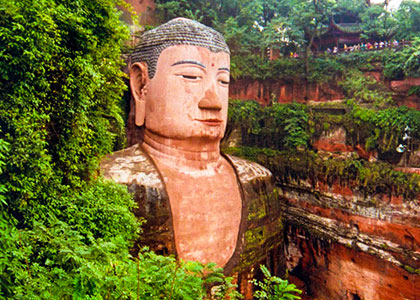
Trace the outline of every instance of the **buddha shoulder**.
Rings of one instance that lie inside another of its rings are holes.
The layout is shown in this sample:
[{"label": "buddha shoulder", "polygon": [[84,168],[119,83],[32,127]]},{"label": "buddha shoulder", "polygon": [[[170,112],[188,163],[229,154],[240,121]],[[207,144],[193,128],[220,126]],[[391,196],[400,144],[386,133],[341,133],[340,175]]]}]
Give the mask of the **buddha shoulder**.
[{"label": "buddha shoulder", "polygon": [[101,161],[100,168],[105,178],[111,179],[118,183],[127,185],[136,184],[152,187],[161,187],[162,183],[158,172],[150,157],[144,152],[139,144],[135,144],[135,145],[108,155]]},{"label": "buddha shoulder", "polygon": [[272,173],[266,168],[254,162],[248,160],[233,156],[225,154],[234,166],[238,175],[242,180],[251,181],[258,179],[272,179]]}]

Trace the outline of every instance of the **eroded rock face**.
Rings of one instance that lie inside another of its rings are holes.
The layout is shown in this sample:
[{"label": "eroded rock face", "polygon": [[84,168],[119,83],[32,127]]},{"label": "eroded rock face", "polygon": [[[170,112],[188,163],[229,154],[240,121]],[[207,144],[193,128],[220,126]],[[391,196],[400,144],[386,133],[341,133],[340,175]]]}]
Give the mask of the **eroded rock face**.
[{"label": "eroded rock face", "polygon": [[304,103],[308,101],[312,101],[321,102],[339,100],[344,98],[343,92],[337,84],[333,83],[324,84],[308,83],[301,81],[285,82],[287,81],[272,81],[268,80],[260,82],[260,81],[244,79],[231,81],[229,93],[229,97],[233,99],[250,100],[255,100],[262,104],[267,104],[271,102],[287,103],[294,101]]},{"label": "eroded rock face", "polygon": [[[299,276],[307,276],[306,284],[309,287],[306,292],[306,299],[320,299],[318,300],[343,299],[349,300],[358,299],[383,300],[408,299],[418,299],[418,294],[419,276],[408,272],[403,269],[384,262],[382,260],[364,252],[357,251],[337,243],[328,244],[314,243],[309,239],[295,239],[288,242],[297,244],[303,255],[306,259],[300,261],[299,269],[293,273]],[[304,274],[298,271],[303,270]]]},{"label": "eroded rock face", "polygon": [[341,152],[339,153],[348,152],[352,152],[354,149],[350,146],[346,144],[346,130],[342,127],[338,127],[323,133],[320,138],[313,143],[313,147],[318,150],[330,152]]},{"label": "eroded rock face", "polygon": [[[280,80],[266,80],[262,81],[247,79],[240,79],[238,80],[232,80],[230,86],[229,97],[233,99],[250,100],[255,100],[262,104],[268,104],[273,102],[286,103],[294,101],[303,103],[316,102],[328,102],[346,99],[340,86],[335,81],[321,84],[315,83],[310,83],[299,80],[288,81]],[[382,72],[375,71],[365,72],[365,76],[372,77],[379,82],[383,82],[388,89],[392,94],[394,100],[400,105],[405,105],[412,108],[420,109],[420,99],[419,95],[409,93],[410,89],[420,85],[420,78],[408,78],[401,80],[384,80]]]},{"label": "eroded rock face", "polygon": [[302,182],[281,187],[280,191],[283,207],[283,214],[286,224],[287,240],[286,245],[287,265],[292,268],[291,274],[306,284],[307,299],[361,299],[370,300],[419,299],[420,289],[420,214],[419,199],[407,200],[397,197],[389,197],[385,194],[374,197],[366,196],[353,189],[335,184],[331,186],[319,183],[314,187]]},{"label": "eroded rock face", "polygon": [[420,78],[409,78],[411,77],[400,80],[395,80],[387,82],[388,87],[392,91],[394,99],[401,105],[405,105],[411,108],[420,110],[420,96],[417,94],[413,94],[409,91],[414,87],[418,87],[420,84]]}]

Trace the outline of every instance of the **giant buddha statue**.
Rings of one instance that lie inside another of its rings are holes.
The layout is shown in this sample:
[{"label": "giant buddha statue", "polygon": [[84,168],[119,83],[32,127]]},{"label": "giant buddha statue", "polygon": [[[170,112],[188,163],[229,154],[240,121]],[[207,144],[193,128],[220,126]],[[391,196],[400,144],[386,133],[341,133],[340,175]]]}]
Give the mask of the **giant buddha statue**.
[{"label": "giant buddha statue", "polygon": [[[162,254],[175,254],[179,259],[199,261],[203,263],[214,262],[225,270],[226,274],[249,272],[257,263],[266,262],[282,244],[281,224],[278,200],[274,192],[271,173],[263,167],[255,163],[221,153],[220,144],[227,124],[228,94],[230,75],[230,52],[222,35],[210,28],[189,19],[177,18],[143,34],[131,57],[130,70],[130,87],[135,104],[135,124],[144,129],[143,141],[123,150],[113,153],[104,159],[101,166],[105,176],[128,186],[138,204],[136,215],[146,220],[139,242]],[[276,265],[271,257],[271,265]]]}]

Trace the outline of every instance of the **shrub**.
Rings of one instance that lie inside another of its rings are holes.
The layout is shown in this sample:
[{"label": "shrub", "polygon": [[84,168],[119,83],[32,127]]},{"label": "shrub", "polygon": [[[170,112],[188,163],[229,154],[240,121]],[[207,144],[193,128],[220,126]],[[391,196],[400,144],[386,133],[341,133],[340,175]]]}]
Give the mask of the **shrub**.
[{"label": "shrub", "polygon": [[257,102],[249,101],[244,102],[232,100],[229,107],[229,122],[228,124],[226,138],[234,128],[240,128],[242,136],[242,141],[244,145],[250,145],[269,148],[282,149],[300,147],[307,147],[309,142],[308,127],[308,113],[305,105],[296,103],[286,104],[275,104],[266,107],[260,106]]},{"label": "shrub", "polygon": [[393,103],[392,98],[390,94],[382,83],[377,82],[374,78],[365,76],[362,72],[354,69],[345,72],[343,80],[338,83],[343,89],[343,91],[347,99],[350,99],[357,103],[368,103],[373,104],[379,107],[383,107],[388,106]]},{"label": "shrub", "polygon": [[260,289],[255,292],[256,299],[279,300],[285,300],[302,299],[295,294],[302,294],[302,291],[296,288],[295,284],[289,284],[289,282],[278,277],[271,275],[268,269],[264,266],[260,264],[260,268],[265,277],[263,281],[253,280],[252,283]]},{"label": "shrub", "polygon": [[385,63],[384,72],[384,77],[391,79],[401,79],[405,77],[420,77],[420,62],[419,58],[420,52],[420,37],[415,37],[412,41],[411,46],[406,46],[400,51],[394,51],[390,52],[384,59]]}]

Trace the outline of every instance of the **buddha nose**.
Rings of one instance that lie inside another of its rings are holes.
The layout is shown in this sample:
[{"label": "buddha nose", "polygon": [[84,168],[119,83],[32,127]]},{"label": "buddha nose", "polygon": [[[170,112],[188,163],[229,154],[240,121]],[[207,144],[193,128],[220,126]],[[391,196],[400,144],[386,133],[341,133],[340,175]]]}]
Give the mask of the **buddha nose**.
[{"label": "buddha nose", "polygon": [[213,84],[212,86],[207,89],[205,93],[203,98],[199,101],[198,106],[200,109],[213,110],[218,111],[222,109],[222,103],[219,97],[215,91],[215,88]]}]

